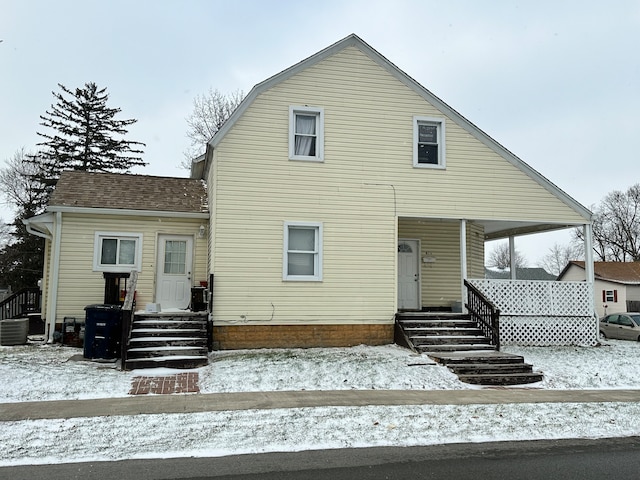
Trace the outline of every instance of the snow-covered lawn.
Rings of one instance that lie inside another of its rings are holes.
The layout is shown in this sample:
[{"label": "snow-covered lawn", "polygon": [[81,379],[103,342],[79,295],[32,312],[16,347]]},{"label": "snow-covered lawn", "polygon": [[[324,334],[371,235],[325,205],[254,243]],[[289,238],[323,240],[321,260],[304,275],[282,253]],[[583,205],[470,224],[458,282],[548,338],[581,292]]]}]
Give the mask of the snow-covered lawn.
[{"label": "snow-covered lawn", "polygon": [[[210,456],[257,452],[384,445],[423,445],[454,442],[640,435],[640,404],[546,404],[384,407],[335,407],[155,415],[5,422],[0,429],[0,465],[129,458],[134,451],[137,457]],[[381,389],[458,389],[479,388],[462,383],[447,369],[397,346],[359,347],[335,349],[245,350],[211,353],[209,366],[199,368],[201,393],[282,390]],[[43,345],[0,347],[0,402],[64,399],[78,399],[126,396],[133,376],[153,374],[153,370],[121,372],[109,364],[70,360],[82,353],[80,349]],[[530,387],[551,389],[640,388],[637,360],[640,356],[640,343],[608,340],[606,347],[506,347],[505,351],[522,355],[546,376],[543,381]],[[160,374],[174,373],[161,369]]]}]

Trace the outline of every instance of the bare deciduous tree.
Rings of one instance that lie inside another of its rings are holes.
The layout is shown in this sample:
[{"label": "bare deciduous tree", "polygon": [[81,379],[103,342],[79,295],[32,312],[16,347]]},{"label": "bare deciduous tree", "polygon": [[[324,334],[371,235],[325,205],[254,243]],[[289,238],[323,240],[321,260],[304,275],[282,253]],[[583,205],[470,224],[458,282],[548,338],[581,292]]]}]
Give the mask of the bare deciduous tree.
[{"label": "bare deciduous tree", "polygon": [[44,207],[45,197],[42,186],[38,179],[41,173],[40,163],[32,160],[37,156],[22,147],[15,152],[13,156],[5,162],[5,167],[0,170],[0,185],[2,189],[3,203],[12,207],[20,218],[27,218],[39,212]]},{"label": "bare deciduous tree", "polygon": [[[593,248],[598,260],[623,262],[628,261],[640,261],[640,184],[636,184],[628,188],[625,192],[615,191],[608,193],[598,206],[594,209],[593,230]],[[583,232],[579,229],[575,229],[575,237],[583,241]]]},{"label": "bare deciduous tree", "polygon": [[549,249],[547,254],[539,261],[539,266],[545,269],[546,271],[555,275],[559,275],[560,273],[571,260],[582,260],[584,257],[584,251],[583,246],[576,243],[571,243],[564,245],[556,243]]},{"label": "bare deciduous tree", "polygon": [[186,135],[190,142],[190,146],[185,152],[185,158],[181,165],[185,168],[190,168],[193,159],[204,153],[207,143],[222,126],[241,102],[244,97],[243,91],[238,90],[227,95],[223,94],[219,90],[210,88],[206,94],[196,96],[193,102],[193,110],[190,115],[186,118],[188,129]]},{"label": "bare deciduous tree", "polygon": [[[510,269],[510,252],[508,243],[498,243],[489,254],[487,265],[488,266],[501,269]],[[516,268],[526,267],[527,263],[526,259],[523,254],[516,249],[515,252],[515,264]]]}]

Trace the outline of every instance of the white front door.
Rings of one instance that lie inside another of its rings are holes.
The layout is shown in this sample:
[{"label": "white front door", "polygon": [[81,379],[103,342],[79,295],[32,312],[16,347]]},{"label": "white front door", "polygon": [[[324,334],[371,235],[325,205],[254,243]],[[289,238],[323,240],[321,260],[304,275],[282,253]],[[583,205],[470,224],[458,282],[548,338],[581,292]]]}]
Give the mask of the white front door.
[{"label": "white front door", "polygon": [[193,237],[177,235],[159,235],[158,242],[157,276],[156,285],[156,303],[160,304],[162,310],[173,308],[184,309],[188,308],[190,303],[192,268]]},{"label": "white front door", "polygon": [[416,310],[420,309],[420,290],[419,265],[419,240],[398,240],[398,308],[402,310]]}]

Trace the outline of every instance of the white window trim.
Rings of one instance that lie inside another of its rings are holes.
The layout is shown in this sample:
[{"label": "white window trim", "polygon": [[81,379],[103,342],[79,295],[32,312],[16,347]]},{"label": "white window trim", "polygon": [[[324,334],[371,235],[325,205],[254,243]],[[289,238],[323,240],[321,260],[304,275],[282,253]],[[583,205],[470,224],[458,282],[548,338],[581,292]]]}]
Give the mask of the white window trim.
[{"label": "white window trim", "polygon": [[[445,118],[439,117],[415,116],[413,118],[413,165],[415,168],[446,169],[445,130]],[[419,136],[418,125],[420,124],[425,124],[436,125],[438,128],[438,164],[430,164],[418,163],[418,144]]]},{"label": "white window trim", "polygon": [[[297,160],[317,162],[324,162],[324,109],[319,107],[297,106],[289,106],[289,160]],[[309,156],[295,155],[295,114],[311,114],[317,116],[316,129],[316,156]]]},{"label": "white window trim", "polygon": [[[323,222],[309,222],[287,221],[284,223],[283,238],[283,281],[322,281],[323,277]],[[288,256],[289,226],[313,228],[316,228],[316,238],[317,252],[314,259],[314,265],[315,275],[288,275]]]},{"label": "white window trim", "polygon": [[[140,272],[141,267],[143,236],[141,233],[121,232],[112,232],[96,231],[94,234],[94,248],[93,271],[124,272],[129,272],[134,269]],[[136,241],[135,260],[134,265],[107,265],[101,264],[102,239],[113,239],[113,238],[121,240],[122,239],[131,239]]]}]

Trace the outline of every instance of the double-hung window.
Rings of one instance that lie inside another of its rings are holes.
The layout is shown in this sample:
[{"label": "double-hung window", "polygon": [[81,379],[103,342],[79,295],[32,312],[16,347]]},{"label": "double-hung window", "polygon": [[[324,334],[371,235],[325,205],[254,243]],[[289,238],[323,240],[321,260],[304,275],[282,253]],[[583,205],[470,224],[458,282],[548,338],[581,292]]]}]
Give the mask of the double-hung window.
[{"label": "double-hung window", "polygon": [[94,271],[127,272],[135,269],[139,271],[141,262],[142,234],[110,232],[95,232],[94,245]]},{"label": "double-hung window", "polygon": [[324,151],[324,114],[323,109],[313,107],[291,106],[289,110],[290,114],[289,127],[289,158],[293,160],[323,161]]},{"label": "double-hung window", "polygon": [[290,281],[322,281],[322,223],[292,222],[285,222],[284,231],[283,274],[283,279]]},{"label": "double-hung window", "polygon": [[611,302],[616,303],[617,301],[617,290],[603,290],[602,292],[603,302]]},{"label": "double-hung window", "polygon": [[415,116],[413,128],[414,145],[413,152],[413,167],[440,168],[445,168],[445,124],[444,119],[440,118],[425,117]]}]

